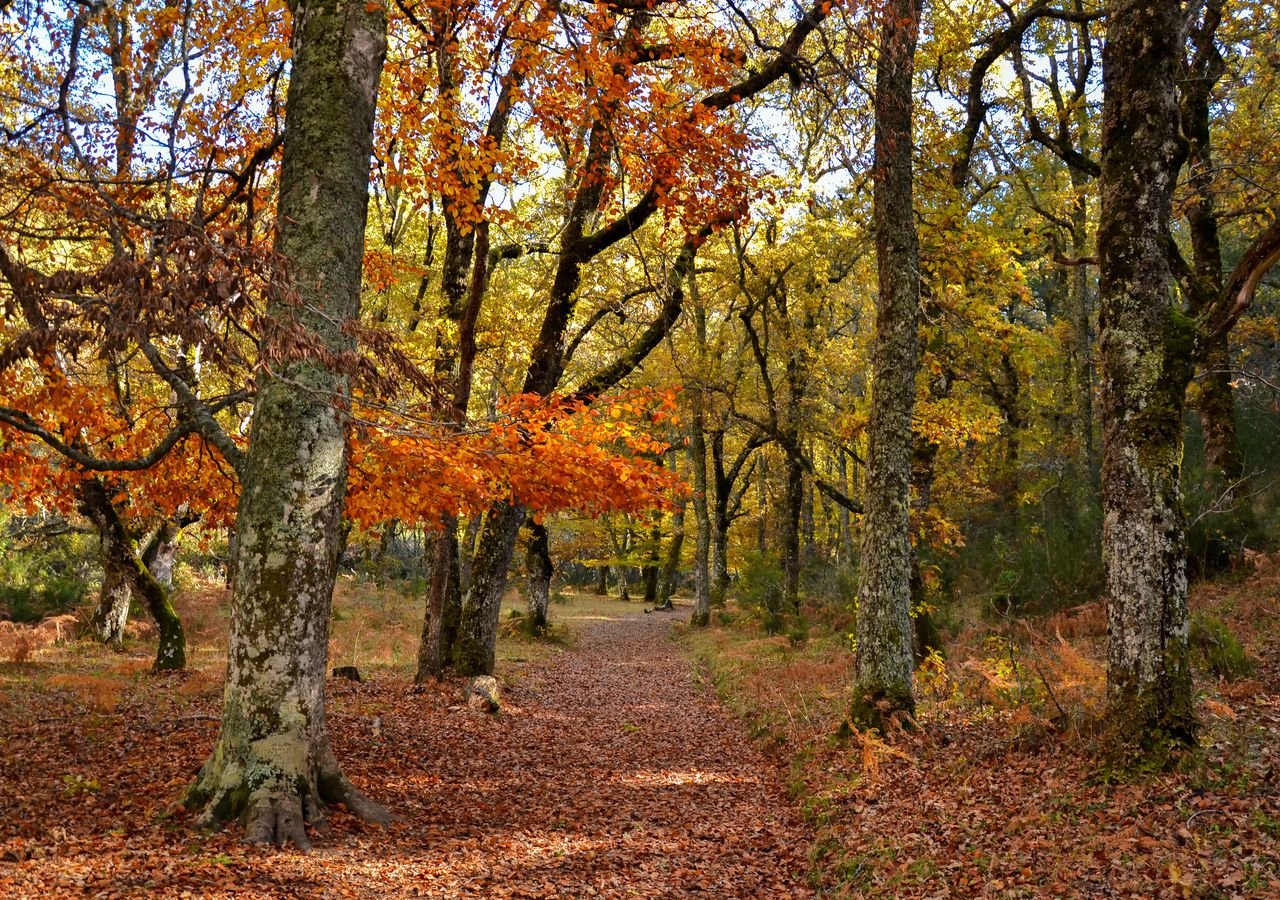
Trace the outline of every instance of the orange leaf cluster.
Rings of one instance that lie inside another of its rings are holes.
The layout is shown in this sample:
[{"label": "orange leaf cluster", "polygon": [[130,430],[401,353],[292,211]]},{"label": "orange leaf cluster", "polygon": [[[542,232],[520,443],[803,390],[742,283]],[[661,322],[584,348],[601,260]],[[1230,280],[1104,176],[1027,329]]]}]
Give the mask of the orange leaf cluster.
[{"label": "orange leaf cluster", "polygon": [[670,496],[682,489],[680,481],[657,462],[666,445],[650,437],[640,420],[661,421],[673,404],[670,396],[656,400],[636,395],[591,407],[557,398],[523,395],[507,401],[498,420],[482,428],[460,433],[443,428],[409,433],[400,430],[364,427],[353,438],[347,516],[367,528],[394,518],[409,522],[435,523],[443,513],[476,512],[499,500],[518,502],[542,513],[571,509],[593,515],[614,511],[638,512],[668,504]]}]

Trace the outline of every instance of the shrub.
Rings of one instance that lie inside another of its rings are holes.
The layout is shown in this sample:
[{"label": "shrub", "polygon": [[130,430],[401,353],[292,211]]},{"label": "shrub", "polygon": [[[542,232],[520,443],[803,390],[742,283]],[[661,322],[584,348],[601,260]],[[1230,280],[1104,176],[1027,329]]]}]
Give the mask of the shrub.
[{"label": "shrub", "polygon": [[27,518],[9,517],[0,510],[0,616],[23,622],[38,621],[48,616],[68,613],[84,602],[90,582],[98,575],[98,555],[94,536],[68,531],[64,521],[55,517],[41,516]]},{"label": "shrub", "polygon": [[782,569],[777,559],[767,554],[751,553],[746,556],[737,585],[738,599],[743,606],[759,614],[764,628],[771,634],[780,632],[784,626],[783,602],[784,598]]},{"label": "shrub", "polygon": [[1206,667],[1218,678],[1233,681],[1248,675],[1253,670],[1253,661],[1247,654],[1242,644],[1225,623],[1209,615],[1199,614],[1193,617],[1190,626],[1190,641],[1193,647],[1202,654]]}]

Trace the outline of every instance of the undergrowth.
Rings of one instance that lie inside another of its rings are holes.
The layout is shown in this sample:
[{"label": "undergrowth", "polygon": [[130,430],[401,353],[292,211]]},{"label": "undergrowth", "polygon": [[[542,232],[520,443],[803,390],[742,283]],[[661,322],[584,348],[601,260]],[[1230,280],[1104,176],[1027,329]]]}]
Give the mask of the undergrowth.
[{"label": "undergrowth", "polygon": [[[1280,885],[1280,874],[1262,851],[1276,848],[1277,804],[1262,802],[1276,732],[1239,714],[1269,690],[1253,678],[1263,673],[1248,649],[1276,639],[1277,614],[1265,598],[1280,592],[1280,562],[1264,584],[1230,581],[1199,587],[1191,636],[1197,652],[1201,749],[1182,757],[1175,772],[1118,767],[1104,753],[1106,617],[1101,603],[1083,603],[1047,616],[994,615],[977,603],[965,615],[954,615],[945,654],[928,653],[916,673],[919,731],[885,736],[852,728],[846,716],[855,665],[845,622],[788,623],[787,633],[771,634],[765,608],[729,606],[711,629],[683,630],[681,638],[724,704],[745,723],[751,735],[787,769],[789,790],[815,835],[810,854],[813,884],[838,896],[904,896],[976,892],[1003,883],[1011,896],[1038,896],[1056,883],[1085,894],[1124,883],[1140,894],[1219,884]],[[1230,810],[1230,828],[1211,836],[1185,825],[1207,818],[1206,797]],[[1248,848],[1238,872],[1204,856],[1240,843]],[[964,835],[958,846],[947,845],[949,832]],[[1135,848],[1112,860],[1113,846]],[[1041,841],[1053,850],[1023,851]]]}]

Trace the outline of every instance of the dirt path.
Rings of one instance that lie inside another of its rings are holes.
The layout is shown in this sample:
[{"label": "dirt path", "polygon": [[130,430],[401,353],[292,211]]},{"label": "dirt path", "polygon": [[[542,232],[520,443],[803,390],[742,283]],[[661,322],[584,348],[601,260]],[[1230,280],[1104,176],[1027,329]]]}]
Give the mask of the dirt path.
[{"label": "dirt path", "polygon": [[[808,895],[802,880],[807,844],[780,788],[777,771],[754,752],[741,729],[695,683],[688,661],[667,639],[671,615],[654,614],[591,624],[577,647],[528,672],[507,692],[506,705],[498,719],[482,718],[466,709],[451,712],[446,731],[424,741],[425,756],[416,763],[405,759],[404,769],[416,769],[409,791],[390,799],[413,823],[396,841],[405,854],[393,864],[396,879],[438,881],[433,889],[479,895],[544,896],[672,896],[686,894],[751,897]],[[412,853],[411,848],[425,844],[436,852]],[[387,733],[392,742],[399,738],[399,723]]]},{"label": "dirt path", "polygon": [[[657,897],[811,897],[805,882],[807,837],[782,789],[780,772],[753,749],[741,726],[716,705],[668,636],[671,614],[652,614],[589,623],[576,647],[513,670],[502,713],[495,718],[462,707],[457,683],[412,696],[402,681],[335,686],[332,707],[335,748],[353,778],[401,819],[388,831],[367,829],[339,814],[334,834],[308,855],[244,849],[225,835],[200,840],[152,815],[188,776],[162,759],[145,771],[106,771],[126,755],[118,741],[103,741],[86,756],[85,744],[73,741],[75,771],[92,772],[106,788],[88,798],[104,809],[77,817],[48,849],[18,849],[19,864],[0,863],[0,894],[67,893],[172,896],[187,890],[198,896]],[[216,723],[175,717],[171,734],[187,766],[204,756],[216,732]],[[65,795],[33,798],[28,813],[51,821],[26,823],[23,831],[36,835],[68,819]],[[47,779],[58,783],[57,763]]]}]

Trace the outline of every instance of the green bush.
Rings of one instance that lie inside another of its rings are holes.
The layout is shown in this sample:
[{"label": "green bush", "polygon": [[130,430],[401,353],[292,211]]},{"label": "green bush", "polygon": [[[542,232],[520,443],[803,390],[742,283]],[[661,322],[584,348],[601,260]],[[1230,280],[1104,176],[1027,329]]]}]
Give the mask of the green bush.
[{"label": "green bush", "polygon": [[963,595],[981,599],[988,611],[997,616],[1026,612],[1050,612],[1096,600],[1103,588],[1101,553],[1101,510],[1097,500],[1085,491],[1070,491],[1064,485],[1013,511],[1001,504],[993,504],[965,528],[966,546],[952,557],[937,561],[945,583],[956,583]]},{"label": "green bush", "polygon": [[47,616],[68,613],[84,603],[92,582],[98,577],[96,540],[92,536],[69,531],[62,520],[51,517],[17,518],[0,513],[0,614],[18,621],[37,621]]},{"label": "green bush", "polygon": [[772,634],[779,633],[785,626],[785,617],[783,612],[784,598],[783,582],[784,578],[780,562],[769,554],[751,553],[746,556],[737,583],[737,596],[740,604],[758,614],[766,631]]},{"label": "green bush", "polygon": [[1203,657],[1206,666],[1216,677],[1231,681],[1247,676],[1253,669],[1253,660],[1249,657],[1240,641],[1225,623],[1209,615],[1200,614],[1193,616],[1190,626],[1190,643]]}]

